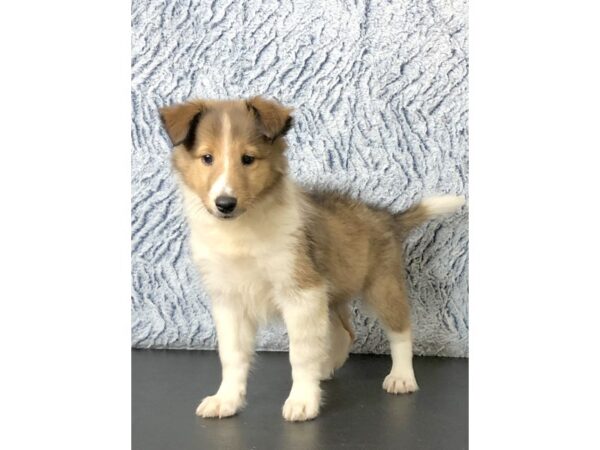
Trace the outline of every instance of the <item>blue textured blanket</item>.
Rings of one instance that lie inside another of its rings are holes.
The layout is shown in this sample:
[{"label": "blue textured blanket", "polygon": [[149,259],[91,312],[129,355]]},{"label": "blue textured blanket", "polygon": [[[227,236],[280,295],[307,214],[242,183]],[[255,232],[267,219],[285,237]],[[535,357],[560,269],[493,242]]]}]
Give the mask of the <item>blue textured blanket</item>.
[{"label": "blue textured blanket", "polygon": [[[160,125],[157,107],[194,97],[225,98],[264,94],[296,108],[296,127],[288,134],[291,174],[303,184],[337,188],[397,212],[426,195],[447,193],[466,194],[468,189],[467,4],[463,0],[399,1],[233,1],[229,0],[185,1],[133,0],[132,15],[132,344],[136,347],[215,349],[216,338],[207,297],[188,254],[186,225],[170,167],[170,144]],[[468,356],[468,238],[466,210],[450,218],[431,222],[412,233],[405,247],[414,327],[415,354]],[[357,338],[353,352],[388,352],[387,340],[374,319],[356,309]],[[260,331],[258,349],[287,350],[287,337],[281,323]]]}]

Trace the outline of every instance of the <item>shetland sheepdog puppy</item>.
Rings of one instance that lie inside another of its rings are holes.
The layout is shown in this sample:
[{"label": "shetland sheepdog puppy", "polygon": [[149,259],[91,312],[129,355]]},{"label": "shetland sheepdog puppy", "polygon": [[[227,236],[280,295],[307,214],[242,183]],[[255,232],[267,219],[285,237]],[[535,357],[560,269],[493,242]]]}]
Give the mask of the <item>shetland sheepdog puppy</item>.
[{"label": "shetland sheepdog puppy", "polygon": [[321,400],[320,381],[329,378],[347,359],[354,336],[348,303],[353,297],[361,297],[377,315],[389,339],[393,367],[383,381],[383,389],[392,394],[408,394],[418,389],[413,370],[410,318],[403,258],[403,239],[412,228],[433,217],[451,214],[465,202],[462,196],[429,197],[398,215],[332,192],[310,192],[298,186],[288,175],[285,135],[292,126],[291,109],[271,100],[255,97],[247,100],[196,100],[161,108],[161,119],[173,145],[172,164],[180,185],[185,213],[189,224],[192,256],[210,296],[222,370],[222,380],[217,393],[203,399],[195,413],[200,416],[221,418],[234,415],[244,406],[248,373],[251,364],[257,327],[276,314],[283,319],[289,335],[289,352],[293,384],[281,412],[287,421],[305,421],[318,416]]}]

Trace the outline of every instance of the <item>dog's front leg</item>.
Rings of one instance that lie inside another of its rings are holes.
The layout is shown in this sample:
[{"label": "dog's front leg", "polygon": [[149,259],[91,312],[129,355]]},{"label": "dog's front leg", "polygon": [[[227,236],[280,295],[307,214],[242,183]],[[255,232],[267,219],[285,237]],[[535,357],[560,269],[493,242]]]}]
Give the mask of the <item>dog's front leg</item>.
[{"label": "dog's front leg", "polygon": [[312,419],[318,415],[321,398],[321,394],[319,384],[322,373],[323,364],[328,355],[329,345],[329,321],[326,288],[309,288],[285,293],[279,298],[282,315],[288,331],[293,384],[288,398],[283,407],[283,417],[290,421],[302,421]]},{"label": "dog's front leg", "polygon": [[254,342],[256,331],[256,323],[245,312],[242,307],[241,302],[237,302],[232,299],[223,300],[218,298],[213,304],[213,316],[217,332],[219,354],[222,368],[222,382],[216,394],[205,398],[197,408],[196,414],[203,417],[225,417],[232,416],[244,406],[245,402],[247,378],[254,349]]}]

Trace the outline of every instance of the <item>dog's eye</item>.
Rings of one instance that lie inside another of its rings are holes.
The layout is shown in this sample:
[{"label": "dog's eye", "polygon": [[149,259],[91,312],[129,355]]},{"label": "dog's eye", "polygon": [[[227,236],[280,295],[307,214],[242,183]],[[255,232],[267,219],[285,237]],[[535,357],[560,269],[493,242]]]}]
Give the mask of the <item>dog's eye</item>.
[{"label": "dog's eye", "polygon": [[248,155],[244,155],[241,157],[241,161],[243,165],[248,165],[252,164],[255,160],[255,157],[253,156]]},{"label": "dog's eye", "polygon": [[201,156],[202,161],[207,165],[212,165],[213,161],[213,156],[209,154],[206,154]]}]

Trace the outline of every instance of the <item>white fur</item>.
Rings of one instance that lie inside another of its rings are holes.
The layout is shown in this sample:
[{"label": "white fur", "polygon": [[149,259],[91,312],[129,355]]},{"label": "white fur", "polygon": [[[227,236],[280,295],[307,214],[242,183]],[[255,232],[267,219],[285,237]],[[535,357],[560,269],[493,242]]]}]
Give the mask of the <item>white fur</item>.
[{"label": "white fur", "polygon": [[283,407],[283,417],[290,421],[302,421],[312,419],[318,415],[321,397],[319,383],[323,375],[323,367],[329,356],[329,348],[331,344],[330,331],[329,310],[325,286],[297,291],[289,290],[278,292],[277,299],[288,331],[293,384],[290,394]]},{"label": "white fur", "polygon": [[453,213],[465,204],[465,197],[463,196],[443,195],[445,196],[434,196],[425,198],[421,201],[420,205],[426,208],[428,215],[432,217],[445,216]]},{"label": "white fur", "polygon": [[387,392],[395,394],[402,393],[409,393],[418,390],[418,386],[414,374],[412,362],[413,355],[412,352],[412,339],[410,331],[400,332],[395,332],[387,330],[387,333],[390,344],[391,354],[393,362],[391,372],[384,380],[383,387]]},{"label": "white fur", "polygon": [[215,395],[205,398],[197,408],[196,414],[205,417],[225,417],[233,415],[245,405],[246,386],[248,374],[253,353],[254,339],[256,331],[256,322],[237,306],[241,299],[233,296],[221,299],[213,304],[213,314],[218,336],[219,353],[222,369],[222,380],[219,390]]},{"label": "white fur", "polygon": [[222,151],[221,156],[223,160],[223,171],[213,184],[209,192],[209,198],[214,202],[217,197],[221,195],[235,195],[229,183],[230,162],[231,154],[231,122],[227,113],[223,113],[222,118],[222,130],[221,135],[223,136]]},{"label": "white fur", "polygon": [[231,195],[231,190],[227,184],[227,175],[224,171],[220,176],[219,175],[211,187],[209,192],[209,196],[210,200],[214,202],[218,196],[226,194]]},{"label": "white fur", "polygon": [[324,362],[321,379],[325,380],[331,378],[334,372],[344,364],[349,355],[350,348],[352,344],[352,338],[350,334],[343,325],[339,316],[334,310],[330,310],[330,322],[331,344],[329,350],[329,354],[327,358]]}]

